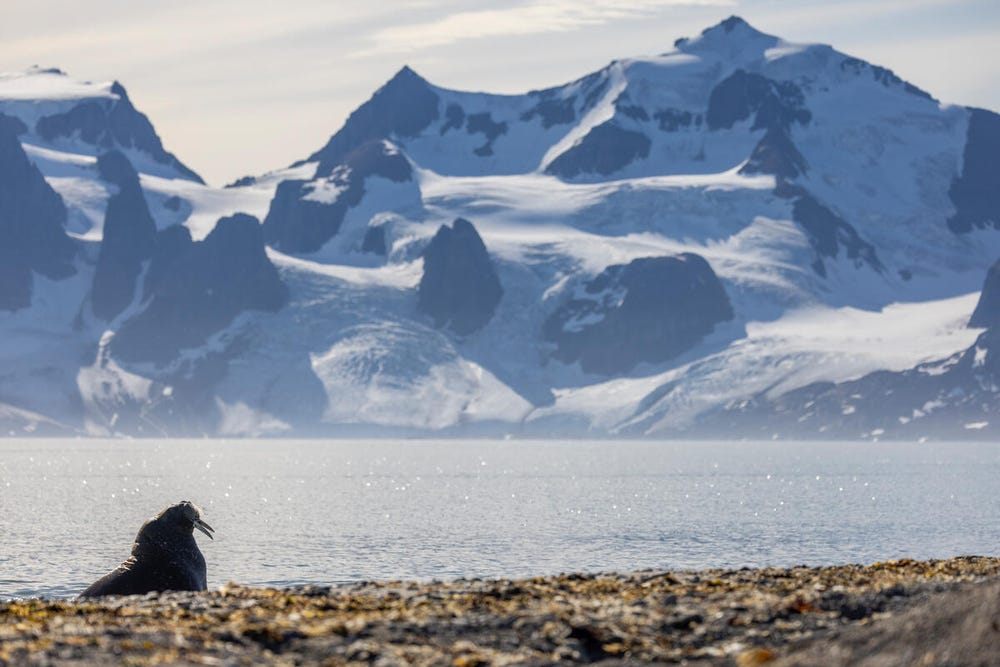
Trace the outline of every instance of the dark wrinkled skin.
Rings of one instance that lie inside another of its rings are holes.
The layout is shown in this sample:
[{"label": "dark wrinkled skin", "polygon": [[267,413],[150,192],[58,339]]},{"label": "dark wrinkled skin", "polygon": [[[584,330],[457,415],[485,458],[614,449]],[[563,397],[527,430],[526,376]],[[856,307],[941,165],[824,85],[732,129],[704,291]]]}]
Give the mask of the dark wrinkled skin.
[{"label": "dark wrinkled skin", "polygon": [[129,557],[111,572],[96,581],[79,595],[84,598],[112,595],[134,595],[166,591],[207,591],[206,563],[193,535],[196,521],[200,521],[200,510],[190,502],[184,501],[164,509],[160,514],[144,523],[138,532]]}]

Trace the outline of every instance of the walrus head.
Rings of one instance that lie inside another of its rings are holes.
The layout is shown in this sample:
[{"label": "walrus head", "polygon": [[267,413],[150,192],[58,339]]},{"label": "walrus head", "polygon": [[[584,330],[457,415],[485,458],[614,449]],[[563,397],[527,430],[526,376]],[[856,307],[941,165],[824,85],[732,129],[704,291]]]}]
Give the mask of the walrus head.
[{"label": "walrus head", "polygon": [[213,540],[214,529],[201,518],[201,509],[189,501],[182,501],[166,508],[156,517],[155,521],[163,521],[174,525],[190,534],[196,528]]},{"label": "walrus head", "polygon": [[213,530],[201,517],[201,509],[189,501],[182,501],[166,508],[142,526],[136,539],[136,546],[141,546],[144,542],[164,546],[176,544],[179,538],[185,538],[190,540],[195,528],[214,540]]}]

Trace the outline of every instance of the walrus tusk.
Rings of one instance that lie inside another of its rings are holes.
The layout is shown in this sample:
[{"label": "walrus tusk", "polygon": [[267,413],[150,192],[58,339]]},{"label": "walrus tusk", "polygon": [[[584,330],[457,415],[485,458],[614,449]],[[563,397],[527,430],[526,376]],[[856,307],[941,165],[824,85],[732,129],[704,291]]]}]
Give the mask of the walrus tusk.
[{"label": "walrus tusk", "polygon": [[214,540],[214,537],[212,533],[214,530],[211,526],[199,518],[193,522],[195,528],[196,528],[202,532],[210,538]]}]

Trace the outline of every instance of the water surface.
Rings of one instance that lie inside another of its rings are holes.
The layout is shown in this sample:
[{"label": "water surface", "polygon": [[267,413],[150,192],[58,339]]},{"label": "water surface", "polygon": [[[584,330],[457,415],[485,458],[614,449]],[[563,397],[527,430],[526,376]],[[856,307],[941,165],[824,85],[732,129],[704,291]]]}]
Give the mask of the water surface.
[{"label": "water surface", "polygon": [[1000,444],[773,443],[410,441],[192,441],[0,440],[0,596],[70,596],[124,560],[140,523],[168,504],[187,498],[201,505],[218,539],[196,536],[207,559],[210,588],[231,581],[255,585],[325,584],[365,580],[527,576],[563,572],[869,562],[897,557],[942,558],[965,554],[997,555],[1000,549]]}]

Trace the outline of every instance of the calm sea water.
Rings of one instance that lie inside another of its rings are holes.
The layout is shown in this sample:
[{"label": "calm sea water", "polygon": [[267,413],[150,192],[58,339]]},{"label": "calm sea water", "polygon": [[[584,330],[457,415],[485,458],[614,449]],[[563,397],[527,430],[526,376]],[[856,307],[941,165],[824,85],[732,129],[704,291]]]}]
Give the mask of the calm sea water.
[{"label": "calm sea water", "polygon": [[1000,444],[945,444],[410,441],[78,441],[0,440],[0,598],[28,596],[69,597],[125,559],[139,525],[166,505],[186,498],[200,504],[218,536],[214,542],[196,533],[208,563],[210,588],[231,581],[256,585],[325,584],[365,580],[524,576],[562,572],[868,562],[896,557],[939,558],[965,554],[1000,555]]}]

